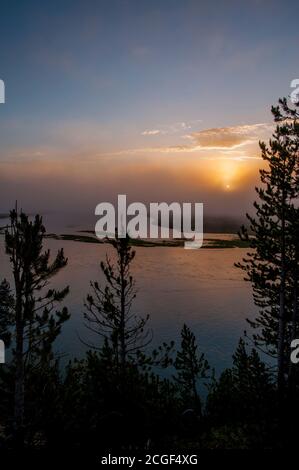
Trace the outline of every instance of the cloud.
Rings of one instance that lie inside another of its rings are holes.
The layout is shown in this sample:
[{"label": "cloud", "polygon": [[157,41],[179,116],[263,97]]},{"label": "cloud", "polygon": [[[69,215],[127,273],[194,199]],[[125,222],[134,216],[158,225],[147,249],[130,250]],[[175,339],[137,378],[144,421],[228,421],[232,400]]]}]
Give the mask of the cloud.
[{"label": "cloud", "polygon": [[[199,119],[195,120],[181,121],[177,122],[167,125],[163,125],[157,126],[158,128],[148,130],[144,130],[141,134],[141,135],[146,136],[167,135],[178,134],[183,132],[186,133],[186,131],[190,131],[195,125],[203,121]],[[186,136],[182,134],[182,138]]]},{"label": "cloud", "polygon": [[[273,125],[266,123],[255,123],[257,124],[241,125],[226,127],[212,128],[181,135],[185,139],[191,142],[185,145],[184,144],[145,147],[141,148],[134,148],[122,150],[112,154],[114,155],[120,155],[152,153],[197,153],[206,158],[213,159],[216,157],[240,159],[258,158],[256,147],[259,140],[267,139],[273,130]],[[161,131],[157,130],[147,131],[145,135],[156,135]],[[186,123],[180,123],[183,130]],[[208,155],[213,151],[213,155]]]},{"label": "cloud", "polygon": [[[142,133],[144,139],[153,139],[157,138],[156,145],[140,145],[126,147],[125,142],[120,143],[118,149],[112,145],[111,140],[113,129],[105,128],[99,122],[72,120],[70,121],[56,123],[45,128],[41,127],[38,140],[22,145],[22,141],[15,145],[4,146],[0,151],[0,162],[12,161],[71,161],[76,162],[81,161],[106,161],[120,156],[136,158],[142,157],[151,159],[157,157],[176,156],[183,159],[188,155],[203,160],[229,159],[237,160],[256,159],[260,158],[260,152],[258,148],[258,141],[268,139],[274,129],[272,124],[262,123],[203,129],[190,131],[189,126],[198,121],[179,121],[168,126],[145,129]],[[32,134],[31,125],[29,128],[25,127],[26,134]],[[168,131],[167,140],[162,139],[162,135]]]},{"label": "cloud", "polygon": [[260,124],[246,125],[218,128],[213,128],[191,133],[189,138],[193,139],[194,143],[201,148],[210,149],[232,149],[240,147],[257,140],[260,134],[271,129],[269,124],[262,123]]},{"label": "cloud", "polygon": [[151,136],[158,135],[162,133],[162,131],[158,129],[155,129],[151,130],[146,130],[141,133],[141,135],[146,136]]}]

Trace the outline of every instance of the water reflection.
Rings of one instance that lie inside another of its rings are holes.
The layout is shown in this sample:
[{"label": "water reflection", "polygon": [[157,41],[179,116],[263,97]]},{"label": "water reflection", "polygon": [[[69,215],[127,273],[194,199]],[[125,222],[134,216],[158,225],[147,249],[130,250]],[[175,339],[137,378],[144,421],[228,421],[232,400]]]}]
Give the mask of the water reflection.
[{"label": "water reflection", "polygon": [[[247,251],[243,249],[204,249],[188,251],[181,248],[159,247],[151,248],[137,247],[133,268],[133,273],[137,281],[138,293],[135,305],[135,311],[141,314],[150,314],[150,326],[154,331],[153,347],[163,341],[178,340],[179,331],[184,321],[190,326],[196,335],[211,364],[219,371],[231,364],[231,357],[240,336],[247,327],[245,318],[254,316],[255,310],[252,300],[250,284],[243,281],[242,273],[233,266]],[[83,298],[89,290],[89,282],[96,279],[103,280],[99,264],[107,253],[113,257],[113,253],[110,245],[98,245],[67,241],[47,240],[47,246],[54,252],[63,246],[69,261],[68,265],[53,281],[53,285],[70,285],[71,291],[66,303],[72,315],[56,345],[58,351],[67,353],[67,357],[82,356],[87,348],[79,341],[79,336],[89,343],[100,340],[83,327]],[[4,241],[2,236],[0,242],[0,255],[1,277],[11,278],[8,259],[4,252]]]}]

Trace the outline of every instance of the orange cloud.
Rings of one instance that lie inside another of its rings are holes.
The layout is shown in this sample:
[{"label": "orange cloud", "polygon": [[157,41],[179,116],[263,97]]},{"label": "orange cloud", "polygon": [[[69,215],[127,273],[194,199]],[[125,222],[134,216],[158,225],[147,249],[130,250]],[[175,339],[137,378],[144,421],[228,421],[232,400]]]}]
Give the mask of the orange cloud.
[{"label": "orange cloud", "polygon": [[190,136],[199,147],[207,149],[211,148],[214,149],[233,149],[247,144],[257,140],[261,134],[270,129],[270,124],[260,123],[262,124],[245,125],[241,125],[229,127],[217,128],[213,128],[197,132],[193,132]]}]

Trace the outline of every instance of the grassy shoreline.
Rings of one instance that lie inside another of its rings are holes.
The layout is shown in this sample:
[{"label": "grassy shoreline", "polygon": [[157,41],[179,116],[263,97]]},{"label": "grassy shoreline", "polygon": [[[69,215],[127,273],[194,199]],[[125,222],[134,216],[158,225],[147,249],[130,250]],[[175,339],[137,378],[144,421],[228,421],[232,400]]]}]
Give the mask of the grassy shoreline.
[{"label": "grassy shoreline", "polygon": [[[82,230],[75,234],[60,234],[50,233],[46,235],[46,238],[55,240],[68,241],[72,241],[81,243],[104,244],[110,243],[110,240],[106,238],[102,240],[95,237],[94,232],[89,230],[83,231]],[[249,242],[240,240],[236,234],[235,237],[231,239],[224,239],[204,238],[204,242],[202,248],[207,249],[217,249],[240,248],[246,248],[250,246]],[[184,247],[185,239],[171,239],[167,240],[163,239],[159,240],[141,239],[131,239],[132,246],[139,247],[146,247],[150,248],[159,247]],[[0,228],[0,235],[4,235],[5,226]]]},{"label": "grassy shoreline", "polygon": [[[237,238],[229,240],[208,238],[204,239],[204,243],[202,248],[207,249],[214,249],[237,248],[245,248],[249,247],[249,242],[244,242],[236,237]],[[61,234],[59,235],[51,233],[45,236],[50,239],[60,240],[65,241],[73,241],[77,242],[86,243],[101,244],[110,243],[109,239],[98,240],[95,236],[77,234]],[[149,247],[183,247],[185,240],[183,239],[177,239],[154,241],[146,239],[132,239],[131,242],[132,246]]]}]

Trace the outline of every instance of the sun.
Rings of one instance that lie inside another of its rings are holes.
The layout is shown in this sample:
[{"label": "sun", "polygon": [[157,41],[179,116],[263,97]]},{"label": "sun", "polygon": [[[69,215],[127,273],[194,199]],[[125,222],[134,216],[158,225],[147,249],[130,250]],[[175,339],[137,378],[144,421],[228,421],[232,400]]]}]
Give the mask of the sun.
[{"label": "sun", "polygon": [[228,190],[232,189],[231,188],[230,184],[226,184],[225,188]]}]

